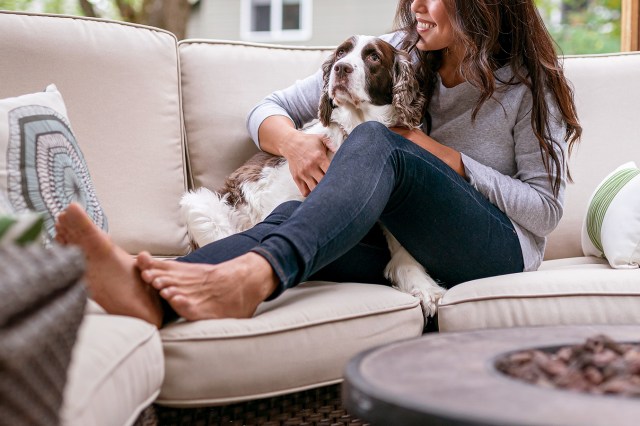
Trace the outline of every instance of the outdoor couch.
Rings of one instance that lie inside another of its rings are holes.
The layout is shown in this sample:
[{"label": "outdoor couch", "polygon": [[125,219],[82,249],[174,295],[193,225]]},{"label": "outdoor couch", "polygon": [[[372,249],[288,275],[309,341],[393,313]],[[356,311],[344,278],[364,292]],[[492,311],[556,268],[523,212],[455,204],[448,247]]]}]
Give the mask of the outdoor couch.
[{"label": "outdoor couch", "polygon": [[[114,241],[133,254],[146,250],[163,259],[187,254],[192,247],[179,214],[178,201],[185,190],[202,186],[217,188],[225,177],[257,150],[246,131],[245,118],[251,107],[266,95],[316,71],[332,48],[328,47],[289,47],[215,40],[189,40],[178,42],[172,34],[155,28],[84,18],[0,12],[0,99],[41,91],[54,82],[65,100],[69,120],[87,164]],[[177,322],[160,330],[138,319],[105,314],[95,303],[89,303],[72,356],[61,416],[64,425],[131,425],[150,403],[171,407],[196,407],[222,405],[286,394],[340,383],[345,361],[362,350],[401,339],[415,338],[423,334],[423,317],[417,299],[385,286],[356,283],[312,282],[285,292],[282,296],[261,306],[253,319]],[[582,256],[581,226],[590,195],[602,178],[626,160],[640,161],[640,53],[572,57],[565,60],[566,74],[575,87],[578,112],[584,129],[583,140],[571,159],[574,183],[567,186],[565,216],[548,241],[546,261],[539,271],[491,278],[460,284],[446,293],[439,308],[438,323],[441,331],[456,331],[476,328],[588,323],[637,323],[640,319],[640,270],[614,270],[601,258]]]}]

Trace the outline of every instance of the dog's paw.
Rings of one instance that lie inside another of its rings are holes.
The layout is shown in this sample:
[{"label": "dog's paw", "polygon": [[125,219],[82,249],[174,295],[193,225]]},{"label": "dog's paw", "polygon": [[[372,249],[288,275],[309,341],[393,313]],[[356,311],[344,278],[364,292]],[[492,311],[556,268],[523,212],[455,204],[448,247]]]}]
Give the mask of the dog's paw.
[{"label": "dog's paw", "polygon": [[436,286],[430,283],[425,286],[414,286],[408,293],[419,299],[426,320],[429,317],[434,316],[437,312],[438,303],[446,291],[446,289],[436,285]]}]

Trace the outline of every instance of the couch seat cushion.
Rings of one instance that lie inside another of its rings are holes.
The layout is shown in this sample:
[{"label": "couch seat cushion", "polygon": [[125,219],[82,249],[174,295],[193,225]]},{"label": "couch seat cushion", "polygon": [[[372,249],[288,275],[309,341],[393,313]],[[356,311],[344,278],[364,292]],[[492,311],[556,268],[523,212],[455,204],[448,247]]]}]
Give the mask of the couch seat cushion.
[{"label": "couch seat cushion", "polygon": [[440,331],[457,331],[486,328],[524,326],[570,325],[579,324],[620,324],[640,322],[640,269],[622,270],[612,269],[604,259],[593,257],[577,257],[543,262],[538,271],[507,275],[467,282],[454,287],[447,292],[439,304],[438,319]]},{"label": "couch seat cushion", "polygon": [[153,402],[159,392],[164,374],[162,349],[158,331],[154,326],[140,320],[127,317],[94,313],[88,313],[84,318],[72,356],[61,414],[61,423],[65,425],[132,425],[143,409]]},{"label": "couch seat cushion", "polygon": [[340,382],[344,366],[349,358],[362,350],[392,341],[422,335],[423,319],[418,299],[385,286],[366,284],[315,282],[304,284],[285,292],[275,300],[262,304],[253,318],[212,320],[193,322],[178,322],[161,329],[161,335],[165,351],[166,377],[157,403],[164,405],[182,407],[224,404],[278,395]]}]

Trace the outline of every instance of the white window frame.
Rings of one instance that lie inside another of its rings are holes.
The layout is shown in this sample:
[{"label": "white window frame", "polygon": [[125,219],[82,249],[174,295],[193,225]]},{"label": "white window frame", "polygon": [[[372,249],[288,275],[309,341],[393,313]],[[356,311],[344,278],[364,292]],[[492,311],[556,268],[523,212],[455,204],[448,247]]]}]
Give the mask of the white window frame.
[{"label": "white window frame", "polygon": [[251,0],[242,0],[241,5],[241,15],[240,35],[243,40],[259,42],[276,42],[303,41],[311,39],[312,29],[312,0],[300,0],[300,24],[301,28],[298,30],[282,30],[282,23],[283,0],[268,0],[271,4],[271,31],[251,31],[252,11],[251,4]]}]

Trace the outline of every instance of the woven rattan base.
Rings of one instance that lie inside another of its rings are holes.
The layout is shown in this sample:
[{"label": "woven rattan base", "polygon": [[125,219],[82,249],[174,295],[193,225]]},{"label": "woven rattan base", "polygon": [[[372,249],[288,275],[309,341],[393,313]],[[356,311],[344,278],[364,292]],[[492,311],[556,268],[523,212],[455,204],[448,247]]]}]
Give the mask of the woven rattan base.
[{"label": "woven rattan base", "polygon": [[[364,422],[349,415],[342,406],[341,395],[341,384],[270,398],[223,406],[192,408],[186,409],[155,406],[155,420],[159,426],[187,425],[202,426],[215,426],[219,425],[232,426],[249,425],[276,426],[365,426]],[[146,412],[138,419],[137,426],[150,426],[153,422],[151,413]]]}]

